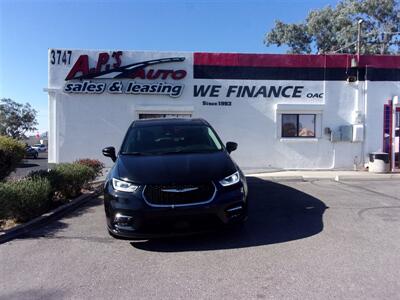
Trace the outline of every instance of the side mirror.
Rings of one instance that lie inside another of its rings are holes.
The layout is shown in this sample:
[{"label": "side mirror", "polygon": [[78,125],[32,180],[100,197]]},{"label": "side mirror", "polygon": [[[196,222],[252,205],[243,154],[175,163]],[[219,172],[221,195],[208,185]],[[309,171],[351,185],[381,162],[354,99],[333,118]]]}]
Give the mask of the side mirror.
[{"label": "side mirror", "polygon": [[236,150],[238,145],[237,143],[233,142],[227,142],[226,145],[226,151],[227,149],[228,153],[232,153],[231,152]]},{"label": "side mirror", "polygon": [[114,162],[116,161],[116,157],[115,148],[113,147],[107,147],[102,150],[102,154],[107,157],[110,157],[113,161]]}]

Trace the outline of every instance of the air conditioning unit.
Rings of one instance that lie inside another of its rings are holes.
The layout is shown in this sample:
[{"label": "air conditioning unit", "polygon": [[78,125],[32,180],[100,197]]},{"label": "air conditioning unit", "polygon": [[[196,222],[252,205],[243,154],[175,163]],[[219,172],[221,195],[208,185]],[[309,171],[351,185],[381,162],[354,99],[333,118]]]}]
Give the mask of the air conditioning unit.
[{"label": "air conditioning unit", "polygon": [[336,142],[340,142],[341,140],[341,135],[340,131],[336,130],[332,130],[331,133],[330,137],[330,141],[334,143]]},{"label": "air conditioning unit", "polygon": [[339,129],[341,137],[341,141],[344,141],[351,142],[353,138],[353,129],[352,125],[343,125],[339,127]]},{"label": "air conditioning unit", "polygon": [[364,132],[364,126],[361,124],[354,124],[352,130],[352,142],[363,142]]}]

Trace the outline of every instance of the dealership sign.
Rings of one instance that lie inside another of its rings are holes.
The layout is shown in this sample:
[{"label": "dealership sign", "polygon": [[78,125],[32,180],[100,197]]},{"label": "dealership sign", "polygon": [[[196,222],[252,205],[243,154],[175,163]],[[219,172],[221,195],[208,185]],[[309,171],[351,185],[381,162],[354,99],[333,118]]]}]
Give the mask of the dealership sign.
[{"label": "dealership sign", "polygon": [[[185,57],[180,56],[138,61],[128,64],[122,65],[123,52],[119,51],[98,53],[94,62],[87,54],[81,54],[69,70],[66,76],[63,91],[69,94],[98,94],[155,95],[168,96],[176,99],[181,96],[185,87],[182,83],[187,77],[187,70],[175,66],[185,61]],[[324,94],[315,84],[311,86],[303,81],[274,83],[269,75],[263,80],[254,79],[255,75],[260,75],[264,69],[260,71],[257,66],[247,71],[245,78],[239,69],[240,81],[234,82],[225,80],[237,79],[234,70],[224,73],[219,69],[212,65],[208,68],[197,74],[193,77],[197,82],[190,87],[193,92],[193,98],[210,101],[215,100],[221,101],[222,105],[227,105],[232,102],[225,102],[235,99],[267,99],[298,100],[310,102],[323,102]],[[71,60],[72,50],[52,50],[50,54],[50,63],[69,65]],[[211,81],[206,79],[218,79],[218,85],[215,80]],[[194,64],[194,72],[199,66]],[[128,60],[126,56],[124,61]]]},{"label": "dealership sign", "polygon": [[81,55],[71,69],[65,79],[64,92],[74,94],[101,94],[105,92],[112,94],[131,94],[135,95],[139,94],[152,95],[166,95],[175,98],[181,96],[185,85],[179,83],[179,81],[185,78],[187,74],[186,70],[180,69],[167,69],[157,68],[162,64],[174,62],[182,62],[186,59],[183,57],[177,57],[156,59],[138,62],[122,66],[121,61],[122,51],[117,51],[112,53],[111,58],[109,53],[105,52],[99,54],[96,66],[90,67],[88,55]]}]

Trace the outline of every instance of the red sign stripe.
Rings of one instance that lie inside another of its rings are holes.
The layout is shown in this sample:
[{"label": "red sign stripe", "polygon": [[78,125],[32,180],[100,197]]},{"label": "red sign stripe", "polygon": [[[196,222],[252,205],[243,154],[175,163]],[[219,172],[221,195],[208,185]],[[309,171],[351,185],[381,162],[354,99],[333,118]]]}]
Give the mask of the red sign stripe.
[{"label": "red sign stripe", "polygon": [[[230,66],[261,67],[271,67],[320,68],[351,68],[351,58],[356,59],[356,55],[339,54],[319,55],[280,54],[252,54],[230,53],[202,53],[196,52],[194,55],[194,65]],[[360,57],[359,67],[364,67],[367,65],[371,67],[382,68],[389,68],[393,69],[400,68],[400,55],[364,55]]]}]

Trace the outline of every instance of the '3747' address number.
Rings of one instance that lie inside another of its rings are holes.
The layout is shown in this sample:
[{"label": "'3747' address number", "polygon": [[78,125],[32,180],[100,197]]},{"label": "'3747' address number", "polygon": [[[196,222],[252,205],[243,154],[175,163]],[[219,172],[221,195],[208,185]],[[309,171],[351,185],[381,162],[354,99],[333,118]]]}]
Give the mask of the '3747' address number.
[{"label": "'3747' address number", "polygon": [[72,51],[70,50],[56,50],[52,49],[50,52],[50,62],[52,65],[56,64],[61,65],[59,64],[69,65],[71,62]]}]

